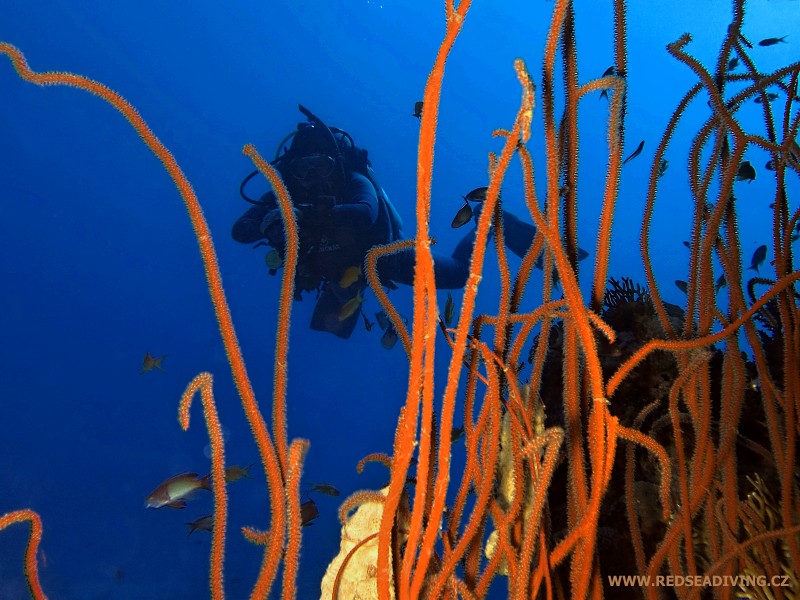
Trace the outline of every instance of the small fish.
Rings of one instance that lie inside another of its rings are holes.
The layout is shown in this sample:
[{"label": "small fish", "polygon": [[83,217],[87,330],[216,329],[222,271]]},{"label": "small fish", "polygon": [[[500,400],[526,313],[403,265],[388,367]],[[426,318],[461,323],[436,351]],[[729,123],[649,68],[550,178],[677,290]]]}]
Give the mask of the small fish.
[{"label": "small fish", "polygon": [[788,156],[787,164],[797,167],[800,163],[800,148],[796,141],[792,141],[789,149]]},{"label": "small fish", "polygon": [[657,178],[658,178],[662,177],[667,169],[668,165],[668,161],[665,159],[661,159],[658,170],[657,174]]},{"label": "small fish", "polygon": [[213,519],[213,515],[207,515],[199,518],[192,522],[185,523],[189,530],[188,535],[191,535],[195,531],[205,531],[212,532]]},{"label": "small fish", "polygon": [[162,361],[167,355],[163,355],[158,357],[153,356],[147,351],[143,361],[142,369],[139,375],[141,375],[154,369],[164,372],[164,370],[161,365]]},{"label": "small fish", "polygon": [[484,185],[483,187],[479,187],[472,190],[462,197],[465,201],[476,202],[484,202],[488,191],[488,187]]},{"label": "small fish", "polygon": [[313,520],[319,517],[319,512],[314,501],[310,499],[301,504],[300,507],[301,525],[304,527],[311,525]]},{"label": "small fish", "polygon": [[358,290],[356,296],[347,301],[341,308],[338,317],[338,321],[344,321],[355,313],[361,306],[365,299],[360,290]]},{"label": "small fish", "polygon": [[336,497],[340,495],[340,491],[334,486],[328,483],[321,483],[319,484],[315,484],[311,486],[311,491],[315,491],[326,495]]},{"label": "small fish", "polygon": [[243,478],[251,479],[253,478],[249,475],[249,471],[253,464],[251,464],[245,467],[233,466],[226,467],[225,472],[225,482],[229,483],[237,481]]},{"label": "small fish", "polygon": [[444,312],[444,319],[445,325],[449,327],[452,321],[454,314],[455,307],[453,299],[451,293],[448,292]]},{"label": "small fish", "polygon": [[686,281],[679,280],[675,280],[675,284],[677,288],[686,294],[687,293],[688,286]]},{"label": "small fish", "polygon": [[755,270],[759,273],[759,267],[764,261],[766,257],[767,253],[767,245],[760,245],[755,251],[753,255],[751,260],[751,264],[748,268],[748,270]]},{"label": "small fish", "polygon": [[361,275],[361,270],[360,266],[353,266],[346,268],[340,279],[339,284],[340,288],[344,289],[348,288],[352,285],[358,281]]},{"label": "small fish", "polygon": [[467,223],[472,219],[473,213],[472,209],[469,203],[465,201],[465,204],[456,214],[452,221],[451,226],[453,228],[457,228],[461,227]]},{"label": "small fish", "polygon": [[623,161],[623,165],[635,158],[641,153],[643,149],[645,144],[645,140],[642,140],[640,143],[630,156],[629,156]]},{"label": "small fish", "polygon": [[[615,66],[612,65],[604,71],[602,77],[605,77],[610,75],[615,74]],[[608,91],[609,90],[606,89],[602,90],[600,95],[600,99],[609,97],[608,96]]]},{"label": "small fish", "polygon": [[559,286],[560,278],[559,280],[558,270],[555,268],[553,268],[552,273],[552,277],[553,285],[556,290],[560,290],[560,284]]},{"label": "small fish", "polygon": [[387,327],[381,339],[381,344],[385,349],[389,350],[393,348],[396,344],[399,338],[398,334],[392,325]]},{"label": "small fish", "polygon": [[784,38],[788,36],[783,36],[779,38],[772,37],[774,38],[767,38],[762,40],[758,42],[758,45],[765,47],[775,45],[779,43],[787,43]]},{"label": "small fish", "polygon": [[160,484],[145,500],[145,506],[148,508],[161,508],[166,506],[173,508],[184,508],[186,504],[185,500],[195,491],[199,489],[210,490],[210,476],[198,477],[197,473],[183,473],[168,479]]},{"label": "small fish", "polygon": [[775,165],[775,161],[771,159],[765,165],[765,169],[771,171],[775,171],[776,169]]},{"label": "small fish", "polygon": [[728,61],[727,66],[727,71],[731,71],[735,69],[738,65],[739,63],[739,59],[736,55]]},{"label": "small fish", "polygon": [[[776,93],[766,92],[767,100],[771,102],[772,101],[778,98],[778,94]],[[754,102],[759,104],[763,103],[763,98],[761,95],[757,95],[754,99]]]},{"label": "small fish", "polygon": [[464,435],[464,430],[463,426],[461,427],[452,427],[450,439],[451,445],[461,439]]},{"label": "small fish", "polygon": [[717,294],[721,289],[727,285],[727,282],[724,274],[723,274],[716,280],[715,285],[715,294]]},{"label": "small fish", "polygon": [[691,249],[691,246],[689,242],[687,241],[683,241],[683,244],[686,248]]},{"label": "small fish", "polygon": [[414,112],[412,116],[413,116],[421,120],[424,102],[422,101],[416,101],[414,107]]},{"label": "small fish", "polygon": [[372,328],[374,324],[368,320],[362,309],[361,314],[361,315],[363,319],[365,328],[368,332],[371,331]]},{"label": "small fish", "polygon": [[749,183],[756,178],[756,171],[752,165],[749,161],[745,161],[740,164],[735,177],[737,181],[747,180]]}]

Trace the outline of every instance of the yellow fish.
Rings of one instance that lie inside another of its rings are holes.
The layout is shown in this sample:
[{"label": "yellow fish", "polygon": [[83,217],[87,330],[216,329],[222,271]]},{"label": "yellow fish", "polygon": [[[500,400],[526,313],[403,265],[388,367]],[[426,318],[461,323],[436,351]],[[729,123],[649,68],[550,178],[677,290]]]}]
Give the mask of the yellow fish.
[{"label": "yellow fish", "polygon": [[339,321],[344,321],[356,312],[360,307],[364,300],[360,289],[354,298],[347,301],[340,310],[338,317]]},{"label": "yellow fish", "polygon": [[140,375],[150,371],[155,368],[164,373],[164,371],[161,365],[162,360],[167,356],[164,355],[157,357],[152,355],[147,351],[143,361],[142,372],[141,370]]},{"label": "yellow fish", "polygon": [[344,271],[339,282],[339,286],[343,289],[348,288],[356,282],[357,282],[361,275],[361,270],[360,266],[351,266]]}]

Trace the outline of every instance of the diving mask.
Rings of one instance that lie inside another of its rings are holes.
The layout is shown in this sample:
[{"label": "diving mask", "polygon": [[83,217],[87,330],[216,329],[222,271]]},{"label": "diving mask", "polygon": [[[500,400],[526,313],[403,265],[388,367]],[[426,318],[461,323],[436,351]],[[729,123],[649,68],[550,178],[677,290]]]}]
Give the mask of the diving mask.
[{"label": "diving mask", "polygon": [[307,180],[311,175],[324,179],[330,177],[334,170],[336,165],[335,159],[330,156],[323,154],[315,154],[293,159],[289,165],[289,172],[291,176],[299,180]]}]

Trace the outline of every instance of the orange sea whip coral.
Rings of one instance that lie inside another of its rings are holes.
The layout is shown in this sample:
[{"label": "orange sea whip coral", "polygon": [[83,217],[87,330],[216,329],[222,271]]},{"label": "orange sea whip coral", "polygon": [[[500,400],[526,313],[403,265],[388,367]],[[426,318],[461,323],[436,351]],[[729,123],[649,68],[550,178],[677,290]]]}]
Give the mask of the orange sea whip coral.
[{"label": "orange sea whip coral", "polygon": [[[233,376],[249,423],[262,459],[268,484],[272,522],[269,539],[253,594],[257,597],[266,597],[281,563],[287,531],[287,508],[286,479],[289,468],[289,449],[286,444],[285,417],[279,415],[275,420],[276,444],[272,440],[260,411],[249,380],[233,326],[209,229],[194,191],[172,155],[153,133],[133,106],[118,94],[104,85],[83,76],[61,72],[36,73],[30,69],[23,54],[16,47],[0,41],[0,53],[8,56],[20,77],[38,85],[65,85],[78,88],[100,97],[119,111],[128,121],[146,144],[162,163],[177,187],[185,203],[195,232],[204,266],[209,290]],[[285,393],[285,365],[276,364],[276,388]],[[286,343],[279,339],[279,350],[276,354],[276,362],[285,361]],[[288,331],[288,310],[280,315],[281,331]],[[295,452],[295,460],[299,461],[303,453]],[[294,284],[292,278],[284,290]],[[278,405],[283,406],[283,396]]]},{"label": "orange sea whip coral", "polygon": [[179,422],[184,431],[189,429],[191,402],[199,389],[211,445],[212,479],[212,490],[214,497],[214,506],[210,568],[211,580],[211,598],[224,598],[223,573],[224,549],[227,520],[227,493],[225,487],[224,441],[222,429],[214,401],[213,392],[213,376],[209,373],[200,373],[189,384],[183,394],[179,406]]},{"label": "orange sea whip coral", "polygon": [[31,530],[25,555],[25,573],[31,595],[36,600],[45,600],[46,598],[40,583],[38,575],[37,554],[42,537],[43,526],[39,516],[35,511],[28,509],[22,509],[0,516],[0,532],[15,523],[30,522]]}]

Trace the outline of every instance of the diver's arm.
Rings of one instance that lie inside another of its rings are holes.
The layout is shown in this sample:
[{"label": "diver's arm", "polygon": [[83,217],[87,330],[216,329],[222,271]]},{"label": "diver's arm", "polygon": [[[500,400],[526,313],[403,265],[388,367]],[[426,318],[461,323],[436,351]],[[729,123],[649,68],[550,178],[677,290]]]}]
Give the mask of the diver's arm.
[{"label": "diver's arm", "polygon": [[362,175],[358,173],[353,173],[349,182],[348,203],[339,204],[334,207],[332,213],[332,219],[334,227],[350,227],[359,229],[371,227],[375,223],[378,213],[378,202],[374,186]]},{"label": "diver's arm", "polygon": [[271,191],[269,193],[262,196],[261,201],[266,203],[263,205],[254,205],[243,214],[235,223],[232,230],[232,236],[235,241],[242,243],[249,244],[264,239],[264,235],[261,230],[263,220],[267,213],[277,206]]}]

